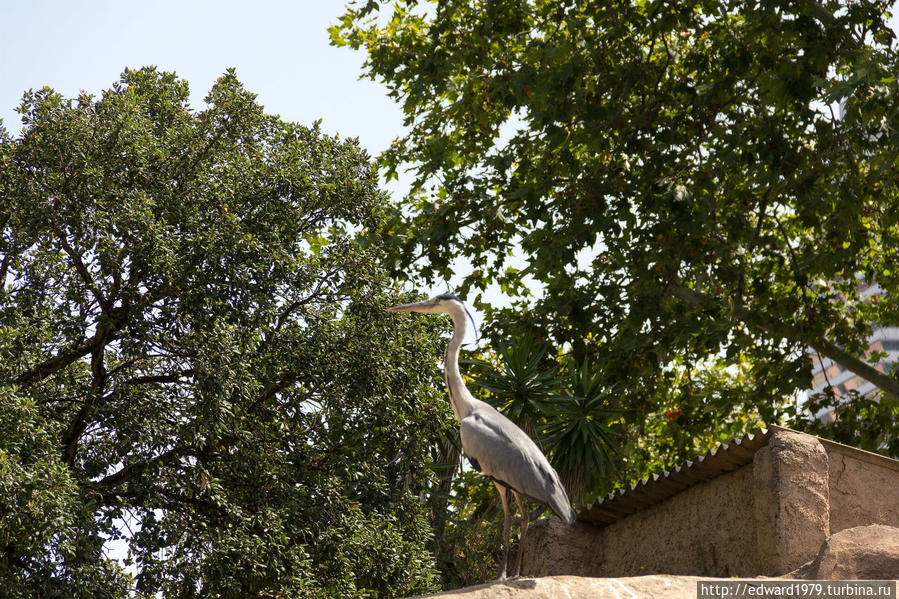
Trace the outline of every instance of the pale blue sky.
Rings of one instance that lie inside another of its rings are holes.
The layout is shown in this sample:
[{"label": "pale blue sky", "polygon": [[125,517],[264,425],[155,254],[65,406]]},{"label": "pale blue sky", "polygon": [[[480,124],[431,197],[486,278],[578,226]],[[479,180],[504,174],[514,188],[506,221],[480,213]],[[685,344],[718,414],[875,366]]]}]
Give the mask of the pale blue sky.
[{"label": "pale blue sky", "polygon": [[327,29],[343,12],[344,1],[318,0],[241,2],[230,0],[150,0],[139,2],[124,0],[0,0],[3,26],[0,35],[0,118],[12,133],[21,129],[15,109],[25,90],[47,85],[72,98],[82,89],[95,94],[111,86],[126,66],[133,68],[149,65],[175,72],[190,83],[193,103],[197,108],[217,77],[229,67],[235,67],[239,78],[269,113],[279,114],[284,119],[309,124],[321,117],[324,131],[357,138],[374,155],[383,150],[402,129],[402,113],[380,85],[360,78],[363,53],[329,46]]},{"label": "pale blue sky", "polygon": [[234,67],[247,89],[256,93],[267,112],[278,114],[284,119],[309,124],[321,117],[324,131],[357,138],[375,156],[402,131],[402,113],[386,94],[383,85],[360,79],[363,53],[329,46],[327,29],[343,12],[344,0],[257,0],[253,2],[219,0],[0,0],[0,118],[9,131],[16,132],[21,128],[15,110],[25,90],[47,85],[72,98],[82,89],[95,94],[110,86],[126,66],[134,68],[152,64],[163,70],[174,71],[191,84],[193,102],[198,108],[215,79],[227,68]]}]

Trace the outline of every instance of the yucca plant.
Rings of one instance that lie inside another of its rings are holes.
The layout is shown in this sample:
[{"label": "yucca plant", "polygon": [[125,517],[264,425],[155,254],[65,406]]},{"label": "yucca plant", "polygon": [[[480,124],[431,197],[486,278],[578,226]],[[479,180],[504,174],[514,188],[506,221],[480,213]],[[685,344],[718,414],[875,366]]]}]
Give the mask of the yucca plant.
[{"label": "yucca plant", "polygon": [[543,439],[552,461],[569,493],[571,500],[577,504],[587,490],[596,488],[602,479],[607,478],[615,468],[616,440],[617,434],[610,425],[623,416],[623,410],[615,407],[616,390],[606,386],[600,373],[592,370],[589,361],[585,360],[579,367],[571,361],[569,371],[569,388],[565,394],[558,394],[542,404],[544,418]]},{"label": "yucca plant", "polygon": [[509,344],[498,347],[498,368],[485,360],[470,360],[464,361],[473,365],[472,381],[489,393],[486,399],[533,438],[537,440],[537,432],[545,410],[544,404],[558,395],[565,384],[560,378],[558,366],[548,357],[548,348],[527,337],[513,339]]}]

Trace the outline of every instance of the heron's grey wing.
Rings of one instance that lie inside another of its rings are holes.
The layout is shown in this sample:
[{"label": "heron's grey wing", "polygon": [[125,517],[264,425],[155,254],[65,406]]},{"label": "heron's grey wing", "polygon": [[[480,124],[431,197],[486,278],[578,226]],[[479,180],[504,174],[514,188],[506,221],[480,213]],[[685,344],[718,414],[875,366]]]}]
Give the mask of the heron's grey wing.
[{"label": "heron's grey wing", "polygon": [[477,463],[483,473],[503,484],[537,501],[546,503],[557,514],[571,524],[575,517],[566,493],[557,474],[535,443],[516,425],[493,408],[476,410],[461,421],[461,441],[466,454]]}]

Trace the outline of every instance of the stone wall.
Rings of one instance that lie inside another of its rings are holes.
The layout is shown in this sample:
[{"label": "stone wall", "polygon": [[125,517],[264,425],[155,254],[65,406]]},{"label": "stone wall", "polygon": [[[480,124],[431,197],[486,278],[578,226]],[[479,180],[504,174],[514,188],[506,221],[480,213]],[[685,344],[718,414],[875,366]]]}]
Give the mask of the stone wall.
[{"label": "stone wall", "polygon": [[712,576],[778,576],[798,568],[815,557],[823,541],[833,533],[851,527],[872,524],[899,526],[899,462],[782,428],[772,428],[766,445],[757,450],[751,463],[681,491],[655,504],[602,527],[580,521],[570,527],[555,518],[534,522],[528,531],[521,573],[532,576],[565,575],[615,577],[657,574]]},{"label": "stone wall", "polygon": [[555,518],[542,520],[529,527],[522,572],[530,576],[569,575],[614,577],[643,575],[648,573],[689,574],[712,576],[730,576],[751,575],[759,569],[755,543],[745,542],[755,536],[754,520],[745,516],[753,513],[752,495],[753,469],[751,464],[705,483],[692,487],[660,503],[602,528],[582,521],[570,527]]},{"label": "stone wall", "polygon": [[604,543],[616,549],[607,551],[607,556],[598,571],[599,576],[630,576],[661,572],[676,574],[697,574],[727,576],[738,575],[755,571],[757,560],[754,544],[745,544],[745,538],[755,535],[751,519],[746,518],[746,513],[752,513],[752,466],[745,466],[734,472],[722,475],[704,484],[691,487],[665,501],[604,527]]},{"label": "stone wall", "polygon": [[870,454],[821,440],[828,452],[829,468],[830,523],[832,533],[858,526],[877,524],[899,527],[899,462],[874,458]]},{"label": "stone wall", "polygon": [[767,446],[763,447],[755,454],[752,465],[754,482],[752,490],[755,543],[759,557],[757,574],[780,575],[790,571],[813,559],[824,540],[830,535],[828,454],[816,437],[781,429],[771,435]]}]

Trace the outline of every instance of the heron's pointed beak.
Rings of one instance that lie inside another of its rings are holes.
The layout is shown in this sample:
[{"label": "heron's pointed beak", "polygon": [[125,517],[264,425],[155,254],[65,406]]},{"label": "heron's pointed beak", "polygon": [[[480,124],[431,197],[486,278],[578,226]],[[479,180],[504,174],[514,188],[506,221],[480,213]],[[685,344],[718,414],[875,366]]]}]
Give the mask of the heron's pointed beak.
[{"label": "heron's pointed beak", "polygon": [[392,306],[384,309],[387,311],[390,312],[424,312],[426,308],[430,305],[428,301],[423,301],[421,302]]}]

